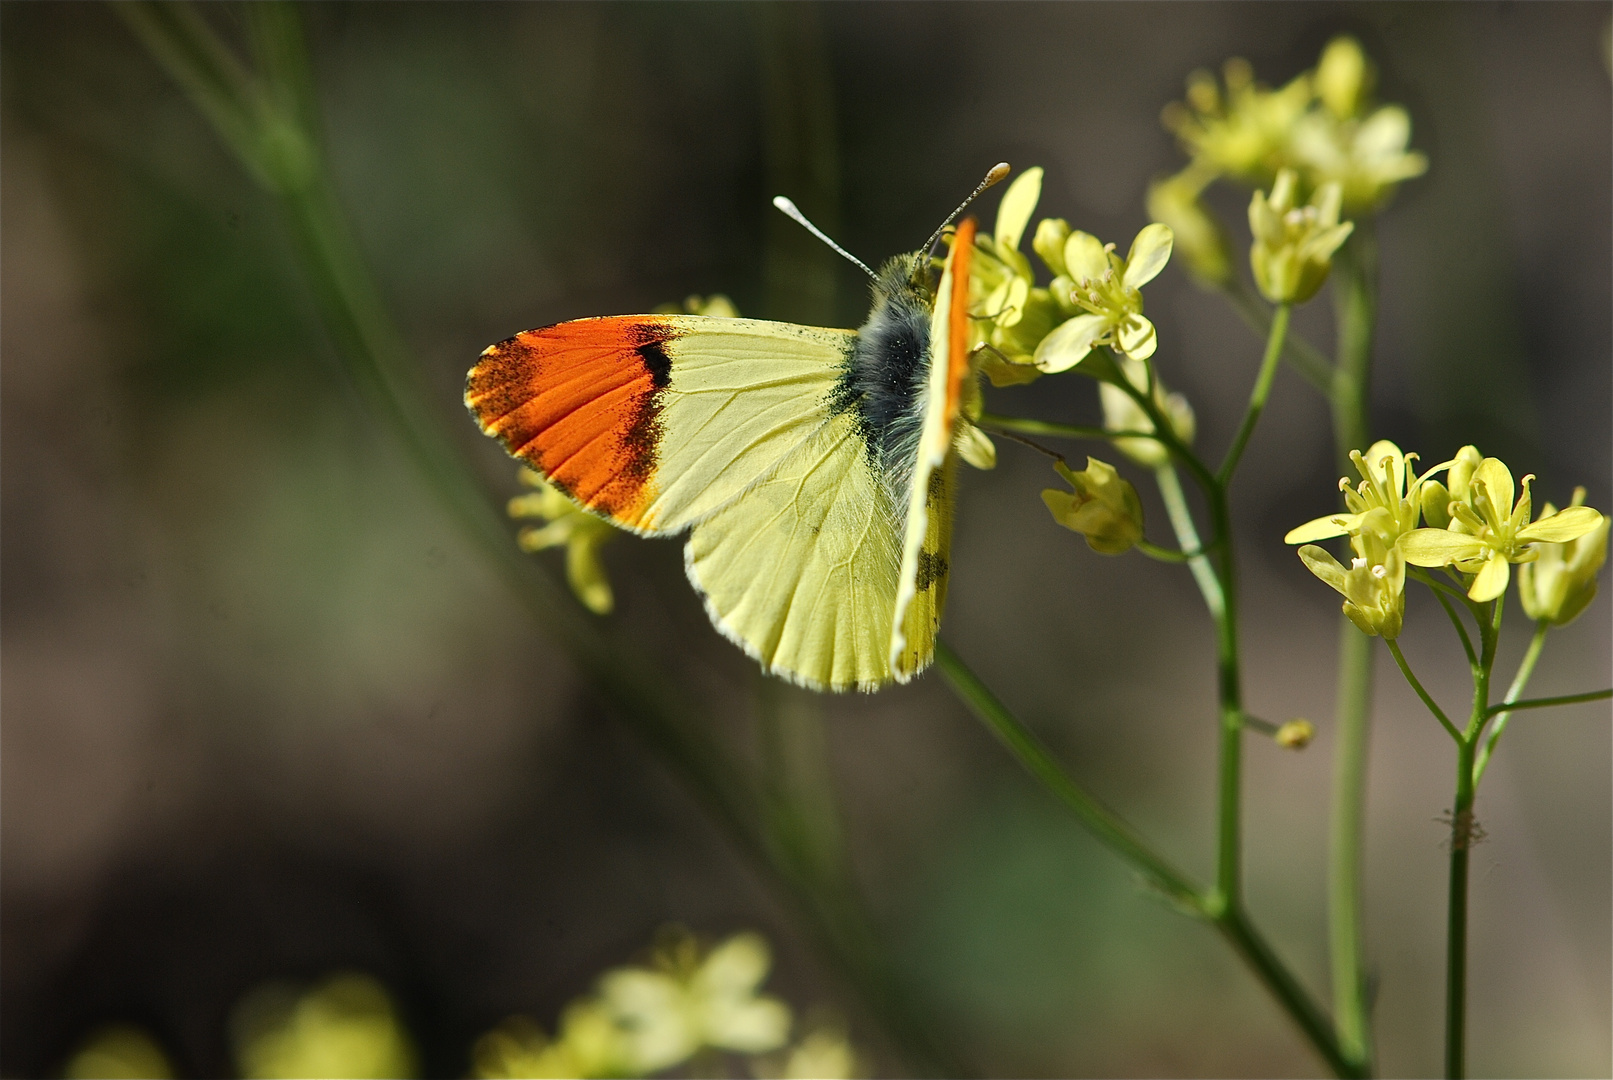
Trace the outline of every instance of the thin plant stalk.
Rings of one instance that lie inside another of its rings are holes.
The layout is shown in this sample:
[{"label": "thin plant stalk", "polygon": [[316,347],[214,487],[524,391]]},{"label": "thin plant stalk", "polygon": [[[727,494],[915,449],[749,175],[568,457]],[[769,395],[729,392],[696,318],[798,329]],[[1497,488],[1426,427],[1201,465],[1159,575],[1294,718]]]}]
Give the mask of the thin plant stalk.
[{"label": "thin plant stalk", "polygon": [[[1342,616],[1339,620],[1338,675],[1336,684],[1334,769],[1329,824],[1328,881],[1329,948],[1335,1016],[1340,1040],[1352,1057],[1370,1064],[1374,1053],[1365,959],[1362,875],[1375,642]],[[1375,240],[1369,219],[1359,221],[1335,260],[1333,283],[1337,346],[1330,397],[1336,458],[1341,475],[1348,475],[1350,450],[1365,450],[1370,441],[1370,376],[1377,307],[1377,265]]]}]

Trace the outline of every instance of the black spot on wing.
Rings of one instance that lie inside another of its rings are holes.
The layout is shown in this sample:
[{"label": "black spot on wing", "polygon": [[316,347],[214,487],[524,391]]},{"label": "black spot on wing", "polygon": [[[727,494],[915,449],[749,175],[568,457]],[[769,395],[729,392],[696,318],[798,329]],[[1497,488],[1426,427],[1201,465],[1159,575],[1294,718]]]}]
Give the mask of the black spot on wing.
[{"label": "black spot on wing", "polygon": [[679,335],[667,325],[651,322],[647,322],[633,329],[632,334],[635,350],[651,376],[653,386],[658,390],[666,388],[670,381],[671,360],[665,349],[666,343]]},{"label": "black spot on wing", "polygon": [[921,551],[918,556],[915,581],[915,587],[920,593],[929,590],[936,582],[944,579],[949,571],[949,564],[946,557],[936,552]]}]

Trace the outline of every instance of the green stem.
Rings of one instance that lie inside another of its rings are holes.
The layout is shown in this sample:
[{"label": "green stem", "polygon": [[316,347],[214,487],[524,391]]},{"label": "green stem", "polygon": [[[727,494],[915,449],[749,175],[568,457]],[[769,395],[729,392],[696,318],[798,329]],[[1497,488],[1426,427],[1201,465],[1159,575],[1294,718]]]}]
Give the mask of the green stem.
[{"label": "green stem", "polygon": [[[1178,476],[1173,466],[1167,463],[1157,468],[1155,472],[1156,481],[1179,545],[1185,551],[1203,551],[1204,547],[1200,539]],[[1189,567],[1213,618],[1219,621],[1225,608],[1220,580],[1206,555],[1200,554],[1188,560]]]},{"label": "green stem", "polygon": [[[1308,382],[1326,397],[1332,397],[1334,382],[1334,366],[1324,354],[1298,334],[1289,333],[1284,343],[1282,356]],[[1241,318],[1261,337],[1268,337],[1274,317],[1272,309],[1250,290],[1245,282],[1235,276],[1230,277],[1222,289],[1222,294]]]},{"label": "green stem", "polygon": [[[1370,1065],[1374,1054],[1364,946],[1362,884],[1366,795],[1375,643],[1341,615],[1339,619],[1339,660],[1335,713],[1336,744],[1330,815],[1328,870],[1330,964],[1339,1036],[1347,1054]],[[1335,453],[1340,476],[1350,472],[1349,450],[1366,448],[1369,434],[1369,382],[1376,311],[1376,261],[1370,221],[1360,221],[1335,262],[1333,286],[1337,332],[1336,363],[1324,366],[1331,381],[1325,393],[1331,404]]]},{"label": "green stem", "polygon": [[1453,723],[1425,689],[1412,671],[1397,643],[1392,640],[1385,642],[1405,678],[1426,706],[1459,744],[1467,742],[1462,733]]},{"label": "green stem", "polygon": [[1341,1053],[1327,1017],[1249,921],[1240,904],[1230,902],[1222,889],[1207,893],[1150,846],[1148,842],[1071,778],[1036,736],[999,701],[944,640],[936,642],[936,663],[951,686],[1027,771],[1064,803],[1099,841],[1148,877],[1149,881],[1183,909],[1212,921],[1291,1017],[1339,1077],[1365,1076],[1361,1066]]},{"label": "green stem", "polygon": [[1155,438],[1154,432],[1126,430],[1111,430],[1102,427],[1073,425],[986,413],[974,422],[981,428],[1021,434],[1076,439],[1112,440],[1118,438]]},{"label": "green stem", "polygon": [[1264,409],[1273,383],[1284,340],[1288,330],[1291,312],[1290,304],[1281,304],[1276,308],[1261,367],[1242,422],[1217,473],[1217,480],[1224,486],[1229,482]]},{"label": "green stem", "polygon": [[1091,833],[1119,856],[1148,875],[1153,884],[1177,902],[1203,915],[1200,888],[1159,854],[1134,829],[1083,789],[1058,763],[1038,738],[1013,715],[943,639],[936,642],[936,663],[950,685],[1018,761],[1057,798],[1073,811]]},{"label": "green stem", "polygon": [[[1543,648],[1550,625],[1546,619],[1540,619],[1537,624],[1529,646],[1504,699],[1506,703],[1515,702],[1524,690],[1532,674]],[[1478,755],[1474,768],[1473,784],[1476,790],[1510,717],[1510,711],[1501,711],[1491,728],[1488,740]]]},{"label": "green stem", "polygon": [[1199,558],[1203,558],[1203,552],[1196,549],[1185,551],[1168,549],[1152,543],[1144,539],[1138,539],[1135,544],[1136,549],[1147,557],[1163,562],[1174,564],[1188,564]]},{"label": "green stem", "polygon": [[1574,694],[1532,699],[1505,701],[1489,707],[1486,715],[1509,714],[1513,711],[1566,705],[1607,699],[1613,696],[1613,688]]},{"label": "green stem", "polygon": [[1474,746],[1463,740],[1458,744],[1456,788],[1451,823],[1448,908],[1445,1054],[1446,1076],[1451,1080],[1463,1078],[1465,1067],[1465,996],[1467,899],[1469,868],[1469,851],[1475,836],[1472,808],[1474,796],[1473,775]]},{"label": "green stem", "polygon": [[1339,679],[1336,692],[1334,766],[1329,825],[1328,919],[1334,1008],[1339,1038],[1345,1053],[1365,1063],[1371,1060],[1370,1023],[1363,932],[1363,902],[1360,872],[1364,831],[1366,775],[1369,749],[1371,678],[1374,641],[1345,620],[1347,632],[1340,636],[1338,650]]}]

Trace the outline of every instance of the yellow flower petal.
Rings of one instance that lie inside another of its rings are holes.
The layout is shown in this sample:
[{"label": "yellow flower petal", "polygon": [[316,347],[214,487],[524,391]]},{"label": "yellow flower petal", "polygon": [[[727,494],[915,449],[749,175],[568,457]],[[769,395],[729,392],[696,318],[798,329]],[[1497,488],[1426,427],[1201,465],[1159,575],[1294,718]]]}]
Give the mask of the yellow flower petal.
[{"label": "yellow flower petal", "polygon": [[1060,325],[1039,344],[1034,355],[1034,366],[1044,373],[1054,373],[1067,370],[1079,363],[1090,353],[1094,341],[1107,330],[1108,322],[1103,316],[1089,314],[1075,317]]},{"label": "yellow flower petal", "polygon": [[1358,527],[1361,515],[1341,513],[1317,518],[1291,530],[1284,537],[1284,544],[1305,544],[1324,539],[1340,536],[1352,532]]},{"label": "yellow flower petal", "polygon": [[1474,537],[1441,529],[1421,528],[1408,533],[1399,540],[1399,547],[1406,561],[1416,566],[1437,567],[1481,556],[1485,549],[1481,541]]},{"label": "yellow flower petal", "polygon": [[1510,577],[1510,565],[1504,555],[1493,552],[1486,561],[1473,582],[1468,592],[1469,598],[1477,602],[1487,602],[1499,596],[1506,590]]},{"label": "yellow flower petal", "polygon": [[1067,274],[1078,283],[1099,278],[1109,269],[1107,254],[1102,243],[1095,237],[1085,232],[1075,231],[1070,234],[1064,246],[1064,258]]},{"label": "yellow flower petal", "polygon": [[1127,257],[1123,283],[1130,288],[1138,288],[1155,278],[1169,260],[1174,242],[1174,235],[1169,227],[1155,221],[1145,227],[1137,235]]},{"label": "yellow flower petal", "polygon": [[1118,328],[1116,334],[1116,343],[1120,351],[1133,360],[1145,360],[1152,356],[1157,348],[1157,337],[1154,326],[1145,316],[1133,315],[1126,319]]},{"label": "yellow flower petal", "polygon": [[1518,540],[1525,542],[1540,541],[1554,543],[1562,543],[1577,539],[1598,527],[1602,521],[1602,515],[1592,508],[1581,506],[1571,506],[1555,513],[1544,516],[1535,522],[1520,529],[1517,535]]},{"label": "yellow flower petal", "polygon": [[1017,249],[1025,229],[1039,199],[1042,187],[1043,171],[1039,166],[1028,169],[1015,179],[1004,194],[999,205],[994,231],[994,238],[1000,249]]}]

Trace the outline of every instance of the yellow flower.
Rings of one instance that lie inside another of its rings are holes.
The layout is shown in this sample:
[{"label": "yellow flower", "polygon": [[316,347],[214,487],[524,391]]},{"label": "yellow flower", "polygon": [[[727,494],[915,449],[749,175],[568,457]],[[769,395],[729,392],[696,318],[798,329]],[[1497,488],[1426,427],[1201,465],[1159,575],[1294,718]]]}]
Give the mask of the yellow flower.
[{"label": "yellow flower", "polygon": [[1167,128],[1176,134],[1187,153],[1211,172],[1228,174],[1258,186],[1266,186],[1287,161],[1287,150],[1292,129],[1313,102],[1313,90],[1309,74],[1302,74],[1277,91],[1255,84],[1249,63],[1236,57],[1224,64],[1225,94],[1209,72],[1198,71],[1189,76],[1186,106],[1174,102],[1161,116]]},{"label": "yellow flower", "polygon": [[1410,115],[1399,105],[1385,105],[1363,119],[1340,119],[1328,111],[1314,111],[1295,124],[1290,145],[1290,161],[1305,172],[1312,185],[1336,183],[1340,186],[1342,206],[1353,216],[1379,209],[1402,181],[1424,174],[1429,160],[1420,152],[1407,150],[1411,132]]},{"label": "yellow flower", "polygon": [[756,933],[738,933],[702,956],[695,939],[683,932],[657,951],[655,968],[626,967],[609,972],[600,980],[600,996],[620,1030],[626,1063],[635,1071],[654,1072],[680,1063],[705,1046],[756,1055],[785,1045],[791,1022],[790,1010],[780,1000],[757,993],[771,963],[767,943]]},{"label": "yellow flower", "polygon": [[1042,373],[1032,366],[1032,355],[1040,342],[1067,315],[1047,288],[1037,286],[1029,260],[1020,250],[1020,243],[1040,195],[1043,169],[1033,166],[1014,180],[1001,200],[992,234],[977,236],[975,257],[971,265],[971,308],[986,317],[974,321],[977,336],[972,345],[990,345],[982,354],[980,367],[995,386],[1033,382]]},{"label": "yellow flower", "polygon": [[1338,183],[1326,183],[1317,189],[1309,205],[1297,206],[1298,175],[1290,169],[1280,170],[1269,198],[1262,191],[1255,191],[1249,207],[1249,219],[1253,241],[1250,258],[1255,280],[1263,295],[1274,303],[1300,304],[1314,296],[1329,274],[1333,254],[1353,230],[1353,222],[1339,223],[1340,189]]},{"label": "yellow flower", "polygon": [[1069,234],[1062,251],[1064,272],[1072,283],[1069,299],[1084,312],[1063,323],[1041,342],[1034,355],[1035,365],[1045,373],[1064,371],[1081,362],[1096,346],[1109,345],[1123,355],[1140,361],[1149,358],[1158,346],[1154,325],[1143,315],[1142,286],[1156,277],[1171,256],[1173,232],[1163,224],[1151,223],[1138,233],[1126,258],[1116,255],[1113,244],[1105,245],[1089,234],[1078,231]]},{"label": "yellow flower", "polygon": [[1598,511],[1580,505],[1545,514],[1531,523],[1530,474],[1521,479],[1522,491],[1514,504],[1514,480],[1504,463],[1494,458],[1484,458],[1471,475],[1466,498],[1456,498],[1449,504],[1450,522],[1446,529],[1420,528],[1401,538],[1400,547],[1409,563],[1430,567],[1454,565],[1459,571],[1474,575],[1467,596],[1478,602],[1491,601],[1503,593],[1510,579],[1510,564],[1527,562],[1539,558],[1538,542],[1559,544],[1578,539],[1600,526],[1604,519]]},{"label": "yellow flower", "polygon": [[632,1072],[623,1043],[622,1033],[609,1009],[597,999],[585,998],[572,1003],[563,1013],[557,1040],[550,1041],[538,1025],[526,1017],[512,1017],[479,1039],[472,1050],[473,1074],[480,1080],[563,1078],[593,1078],[623,1076]]},{"label": "yellow flower", "polygon": [[1351,539],[1355,555],[1348,570],[1323,548],[1308,544],[1300,548],[1298,553],[1312,573],[1344,596],[1343,613],[1364,633],[1394,641],[1400,634],[1404,610],[1404,585],[1406,560],[1396,546],[1384,543],[1382,536],[1368,531]]},{"label": "yellow flower", "polygon": [[[1112,431],[1153,431],[1155,426],[1142,407],[1120,387],[1107,382],[1100,382],[1099,389],[1105,427]],[[1195,415],[1185,396],[1179,393],[1166,393],[1162,380],[1155,376],[1154,403],[1170,422],[1171,430],[1184,445],[1191,445],[1195,434]],[[1150,468],[1156,468],[1169,460],[1169,452],[1156,440],[1138,437],[1113,439],[1114,447],[1138,463]],[[1146,391],[1148,375],[1144,362],[1122,358],[1119,365],[1122,374],[1138,391]]]},{"label": "yellow flower", "polygon": [[536,490],[530,494],[513,497],[507,505],[510,517],[547,519],[545,526],[522,528],[516,539],[523,551],[532,552],[562,545],[567,549],[567,578],[572,591],[587,608],[597,614],[606,614],[613,609],[613,592],[599,555],[599,548],[616,535],[617,530],[603,519],[594,516],[544,480],[537,472],[523,467],[519,472],[520,481]]},{"label": "yellow flower", "polygon": [[373,977],[357,974],[335,975],[313,990],[300,996],[286,987],[272,984],[250,994],[236,1010],[231,1023],[235,1030],[237,1063],[242,1076],[250,1080],[290,1077],[400,1078],[414,1075],[416,1064],[415,1052],[386,991]]},{"label": "yellow flower", "polygon": [[681,313],[717,317],[733,318],[738,316],[737,309],[728,296],[718,293],[708,297],[692,294],[685,298],[682,304],[668,303],[658,305],[653,311],[659,314],[676,314]]},{"label": "yellow flower", "polygon": [[1412,467],[1416,453],[1403,454],[1394,442],[1382,439],[1369,447],[1365,455],[1353,450],[1350,456],[1362,480],[1353,490],[1345,477],[1340,479],[1339,486],[1344,495],[1347,511],[1314,519],[1290,531],[1283,540],[1288,544],[1299,544],[1346,535],[1357,538],[1365,531],[1374,533],[1387,545],[1393,545],[1403,536],[1418,527],[1420,513],[1426,502],[1424,495],[1429,487],[1445,491],[1438,481],[1430,479],[1432,474],[1451,467],[1450,461],[1436,465],[1419,476]]},{"label": "yellow flower", "polygon": [[1196,280],[1214,287],[1225,285],[1233,276],[1233,259],[1230,239],[1220,221],[1204,205],[1201,199],[1202,191],[1216,176],[1195,163],[1180,173],[1151,184],[1147,193],[1146,208],[1151,218],[1164,224],[1172,230],[1175,240],[1174,251],[1182,256],[1187,270]]},{"label": "yellow flower", "polygon": [[145,1030],[128,1024],[114,1024],[99,1029],[77,1049],[64,1068],[63,1076],[68,1080],[163,1080],[174,1075],[174,1069],[163,1050]]},{"label": "yellow flower", "polygon": [[1042,498],[1058,524],[1084,535],[1093,550],[1103,554],[1122,554],[1143,537],[1143,513],[1137,492],[1131,483],[1120,476],[1112,466],[1089,456],[1087,468],[1079,473],[1071,470],[1061,461],[1055,463],[1055,469],[1074,489],[1074,493],[1055,489],[1042,490]]},{"label": "yellow flower", "polygon": [[[1541,543],[1538,560],[1519,566],[1519,594],[1525,611],[1533,620],[1545,619],[1555,625],[1565,625],[1578,616],[1597,594],[1596,576],[1606,559],[1610,520],[1604,515],[1601,522],[1579,538],[1563,543]],[[1583,504],[1585,488],[1577,487],[1571,505],[1577,507]],[[1542,518],[1550,518],[1556,511],[1549,502],[1543,507]]]}]

